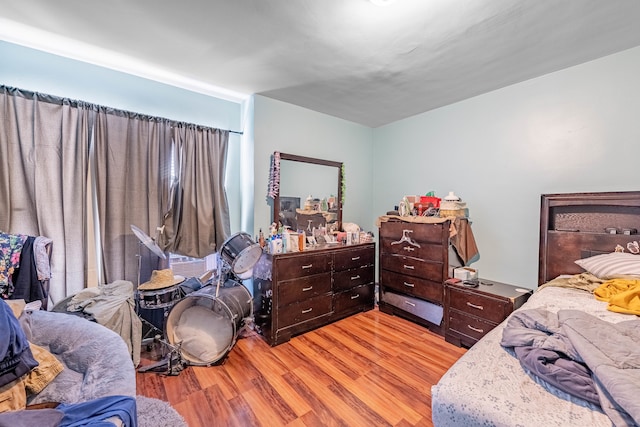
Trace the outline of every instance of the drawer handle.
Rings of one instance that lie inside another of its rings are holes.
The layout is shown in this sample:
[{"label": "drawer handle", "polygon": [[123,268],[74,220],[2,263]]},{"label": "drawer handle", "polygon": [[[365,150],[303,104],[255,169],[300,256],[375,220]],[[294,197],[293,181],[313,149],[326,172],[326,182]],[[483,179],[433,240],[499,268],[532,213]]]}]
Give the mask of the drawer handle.
[{"label": "drawer handle", "polygon": [[416,268],[412,265],[403,265],[403,268],[413,270]]},{"label": "drawer handle", "polygon": [[484,330],[479,328],[476,328],[470,325],[467,325],[468,328],[476,332],[480,333],[484,333]]},{"label": "drawer handle", "polygon": [[310,287],[303,288],[302,291],[304,292],[309,291],[313,289],[313,286],[308,286]]},{"label": "drawer handle", "polygon": [[309,309],[302,310],[302,314],[306,314],[312,311],[312,308],[307,308]]},{"label": "drawer handle", "polygon": [[483,310],[483,306],[479,305],[476,305],[469,302],[465,303],[470,307],[481,310]]},{"label": "drawer handle", "polygon": [[312,268],[313,264],[308,264],[310,265],[304,265],[300,268],[304,269],[302,270]]},{"label": "drawer handle", "polygon": [[352,261],[356,261],[360,259],[362,257],[358,256],[356,257],[352,257],[351,259]]},{"label": "drawer handle", "polygon": [[403,250],[411,252],[416,250],[415,249],[415,248],[409,246],[405,246],[404,248],[403,246]]},{"label": "drawer handle", "polygon": [[406,301],[405,299],[404,303],[413,307],[416,307],[416,304],[409,301]]},{"label": "drawer handle", "polygon": [[360,279],[360,275],[355,275],[357,276],[353,276],[352,275],[351,280],[356,280]]},{"label": "drawer handle", "polygon": [[354,295],[353,295],[349,298],[352,300],[359,298],[360,295],[358,294]]},{"label": "drawer handle", "polygon": [[415,284],[406,282],[403,282],[405,286],[413,288],[415,287]]}]

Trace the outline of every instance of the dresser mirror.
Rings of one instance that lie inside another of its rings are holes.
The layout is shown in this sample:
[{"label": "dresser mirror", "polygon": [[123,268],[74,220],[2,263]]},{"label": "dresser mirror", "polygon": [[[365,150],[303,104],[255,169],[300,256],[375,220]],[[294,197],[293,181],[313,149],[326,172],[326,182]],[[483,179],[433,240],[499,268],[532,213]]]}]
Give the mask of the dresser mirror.
[{"label": "dresser mirror", "polygon": [[280,180],[278,190],[274,196],[273,211],[273,221],[289,227],[293,230],[305,230],[308,234],[315,227],[326,226],[340,231],[342,224],[342,162],[338,162],[284,153],[280,153]]}]

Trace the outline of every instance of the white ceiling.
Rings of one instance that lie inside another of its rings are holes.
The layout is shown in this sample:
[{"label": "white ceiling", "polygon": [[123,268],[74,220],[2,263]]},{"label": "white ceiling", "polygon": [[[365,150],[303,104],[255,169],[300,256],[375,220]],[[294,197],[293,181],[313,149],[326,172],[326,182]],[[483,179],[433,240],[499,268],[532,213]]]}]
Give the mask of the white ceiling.
[{"label": "white ceiling", "polygon": [[228,98],[256,93],[372,127],[376,127],[470,97],[632,47],[640,45],[640,0],[398,0],[386,7],[376,6],[365,0],[43,0],[0,0],[0,38],[10,41],[209,93]]}]

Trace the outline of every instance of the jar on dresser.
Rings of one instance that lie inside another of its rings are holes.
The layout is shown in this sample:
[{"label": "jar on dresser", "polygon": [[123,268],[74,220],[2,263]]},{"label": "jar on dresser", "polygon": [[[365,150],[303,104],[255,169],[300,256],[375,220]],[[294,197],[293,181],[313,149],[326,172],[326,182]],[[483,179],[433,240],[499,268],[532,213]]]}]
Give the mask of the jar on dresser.
[{"label": "jar on dresser", "polygon": [[373,309],[374,302],[375,243],[348,245],[328,245],[301,252],[267,255],[267,262],[271,262],[271,279],[254,279],[255,316],[257,329],[267,342],[273,346],[289,341],[292,337],[356,313]]}]

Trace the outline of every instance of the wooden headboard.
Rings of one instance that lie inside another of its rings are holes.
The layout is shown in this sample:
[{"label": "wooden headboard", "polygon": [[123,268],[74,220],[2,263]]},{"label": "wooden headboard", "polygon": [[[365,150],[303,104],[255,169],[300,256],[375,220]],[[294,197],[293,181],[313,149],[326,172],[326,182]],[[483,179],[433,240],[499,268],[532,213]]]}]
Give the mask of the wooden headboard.
[{"label": "wooden headboard", "polygon": [[[584,271],[573,261],[601,253],[613,252],[617,244],[627,249],[627,242],[640,241],[640,234],[623,234],[627,232],[640,232],[640,191],[628,192],[545,194],[541,196],[539,260],[539,286],[561,274],[577,274]],[[616,233],[612,234],[611,229],[615,229]]]}]

